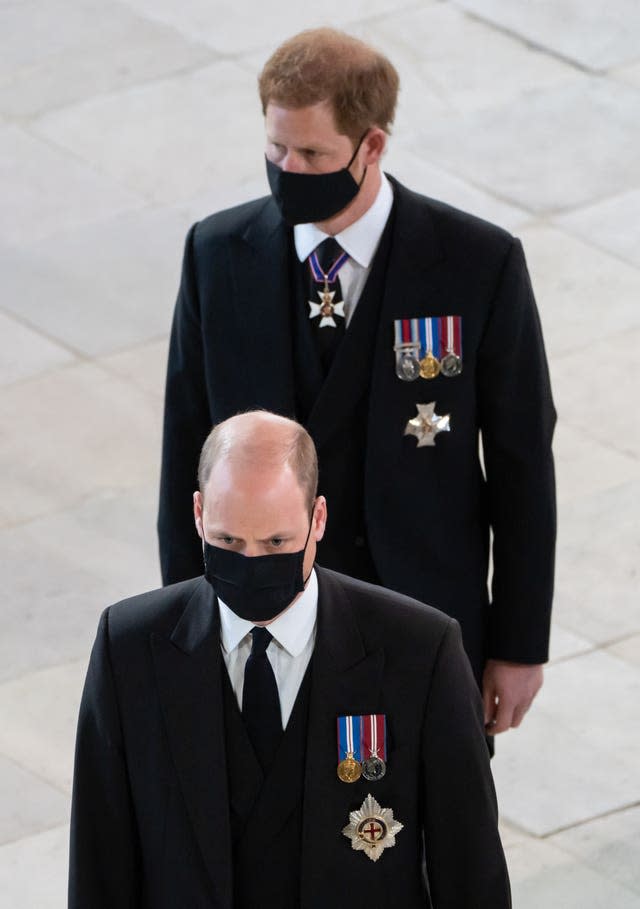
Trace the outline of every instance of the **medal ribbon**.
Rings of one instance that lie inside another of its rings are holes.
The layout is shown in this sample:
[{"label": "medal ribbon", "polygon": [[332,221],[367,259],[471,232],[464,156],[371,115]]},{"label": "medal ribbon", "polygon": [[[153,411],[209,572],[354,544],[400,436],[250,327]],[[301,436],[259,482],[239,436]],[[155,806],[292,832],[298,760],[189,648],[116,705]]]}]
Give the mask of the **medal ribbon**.
[{"label": "medal ribbon", "polygon": [[430,353],[439,360],[441,354],[440,347],[441,330],[440,329],[440,319],[437,317],[424,317],[419,320],[419,331],[421,348],[419,353],[422,358]]},{"label": "medal ribbon", "polygon": [[312,275],[315,281],[319,283],[324,283],[325,281],[329,284],[334,283],[340,270],[349,258],[348,253],[344,252],[337,258],[331,266],[328,272],[325,274],[320,265],[316,251],[313,251],[309,257],[308,260]]},{"label": "medal ribbon", "polygon": [[462,358],[461,316],[444,316],[440,318],[440,327],[441,335],[444,341],[442,355],[446,353],[453,353],[460,358]]},{"label": "medal ribbon", "polygon": [[386,763],[386,719],[385,715],[367,715],[362,717],[363,735],[362,734],[363,743],[364,759],[373,756],[377,756]]},{"label": "medal ribbon", "polygon": [[411,319],[402,319],[394,320],[394,336],[396,345],[414,345],[417,351],[420,345],[420,334],[419,319],[415,318]]},{"label": "medal ribbon", "polygon": [[338,736],[338,762],[344,760],[350,753],[359,763],[362,759],[361,752],[361,717],[357,716],[341,716],[337,718]]}]

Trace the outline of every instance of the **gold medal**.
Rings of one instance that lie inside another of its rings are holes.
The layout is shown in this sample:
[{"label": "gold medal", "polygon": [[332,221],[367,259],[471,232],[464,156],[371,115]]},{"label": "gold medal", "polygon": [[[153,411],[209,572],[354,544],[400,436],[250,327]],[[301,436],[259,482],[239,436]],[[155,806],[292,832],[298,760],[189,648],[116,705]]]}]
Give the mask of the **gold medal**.
[{"label": "gold medal", "polygon": [[360,779],[362,772],[362,768],[360,762],[355,759],[352,752],[348,752],[346,757],[338,764],[337,771],[338,778],[343,782],[348,783],[353,783]]},{"label": "gold medal", "polygon": [[436,357],[432,353],[431,351],[427,351],[425,357],[420,360],[420,374],[423,379],[433,379],[440,373],[440,364]]}]

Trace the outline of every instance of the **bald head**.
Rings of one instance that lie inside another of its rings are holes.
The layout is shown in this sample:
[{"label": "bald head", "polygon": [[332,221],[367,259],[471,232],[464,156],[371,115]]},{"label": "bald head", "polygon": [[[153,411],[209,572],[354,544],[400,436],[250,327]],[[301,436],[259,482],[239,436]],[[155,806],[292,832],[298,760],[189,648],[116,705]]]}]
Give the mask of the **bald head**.
[{"label": "bald head", "polygon": [[288,466],[295,477],[303,493],[310,515],[317,494],[318,474],[317,457],[313,441],[305,429],[293,420],[265,411],[252,411],[229,418],[220,423],[211,431],[202,448],[198,470],[198,486],[203,497],[214,466],[225,459],[235,467],[249,472],[267,467]]}]

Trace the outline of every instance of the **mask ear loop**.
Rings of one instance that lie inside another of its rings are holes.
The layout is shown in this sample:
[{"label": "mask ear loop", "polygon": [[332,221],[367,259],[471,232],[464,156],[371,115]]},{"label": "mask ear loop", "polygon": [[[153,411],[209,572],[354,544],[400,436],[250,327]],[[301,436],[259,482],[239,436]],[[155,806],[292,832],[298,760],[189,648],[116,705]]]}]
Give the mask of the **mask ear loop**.
[{"label": "mask ear loop", "polygon": [[[302,559],[304,562],[304,557],[310,536],[311,532],[317,499],[317,496],[314,500],[309,526],[307,537],[303,549],[303,555]],[[306,579],[303,576],[303,583],[305,587],[310,577],[313,570],[313,564],[310,571]]]},{"label": "mask ear loop", "polygon": [[[357,154],[361,146],[364,139],[368,133],[370,128],[367,128],[360,138],[356,147],[350,160],[344,169],[348,171],[354,161]],[[363,183],[367,170],[367,165],[365,165],[362,176],[358,184],[358,189],[360,189]]]}]

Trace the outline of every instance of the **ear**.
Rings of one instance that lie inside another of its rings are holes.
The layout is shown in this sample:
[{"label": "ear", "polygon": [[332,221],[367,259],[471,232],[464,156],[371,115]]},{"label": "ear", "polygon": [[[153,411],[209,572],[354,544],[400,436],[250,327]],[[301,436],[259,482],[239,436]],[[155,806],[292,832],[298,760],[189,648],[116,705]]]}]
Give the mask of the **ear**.
[{"label": "ear", "polygon": [[193,494],[193,506],[195,527],[200,538],[204,541],[203,520],[203,500],[200,491],[195,491]]},{"label": "ear", "polygon": [[363,156],[362,163],[368,166],[373,165],[379,162],[386,148],[387,136],[384,130],[374,125],[369,131],[363,140],[362,145]]},{"label": "ear", "polygon": [[317,496],[315,503],[313,517],[312,535],[315,541],[318,542],[323,538],[326,526],[327,516],[327,511],[326,498],[323,496]]}]

